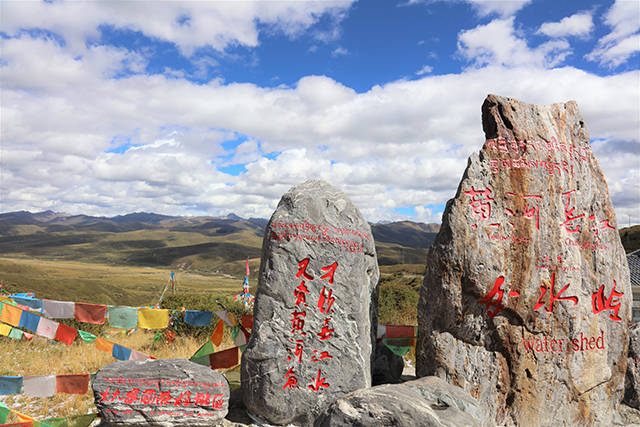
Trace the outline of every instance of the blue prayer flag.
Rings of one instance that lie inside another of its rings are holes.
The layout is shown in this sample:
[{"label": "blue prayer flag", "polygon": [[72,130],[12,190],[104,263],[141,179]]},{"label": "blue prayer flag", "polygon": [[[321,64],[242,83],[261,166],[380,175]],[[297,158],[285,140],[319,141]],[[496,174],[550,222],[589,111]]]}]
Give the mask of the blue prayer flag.
[{"label": "blue prayer flag", "polygon": [[117,344],[114,344],[113,347],[112,351],[112,355],[115,359],[126,361],[124,360],[129,360],[131,353],[131,349],[126,348],[121,346]]},{"label": "blue prayer flag", "polygon": [[195,326],[210,326],[213,314],[211,311],[186,310],[184,320],[188,324]]},{"label": "blue prayer flag", "polygon": [[22,389],[23,381],[23,376],[0,376],[0,395],[6,395],[17,394],[21,393]]},{"label": "blue prayer flag", "polygon": [[30,330],[35,333],[37,331],[38,325],[40,321],[40,317],[35,314],[28,311],[24,310],[21,316],[19,326],[20,328],[24,328]]}]

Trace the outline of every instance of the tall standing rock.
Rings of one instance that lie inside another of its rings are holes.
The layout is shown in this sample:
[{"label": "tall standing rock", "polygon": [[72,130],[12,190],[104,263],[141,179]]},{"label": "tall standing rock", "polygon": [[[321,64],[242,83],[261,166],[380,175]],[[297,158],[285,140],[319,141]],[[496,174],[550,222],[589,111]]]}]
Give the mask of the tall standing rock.
[{"label": "tall standing rock", "polygon": [[471,156],[455,197],[447,203],[440,232],[428,254],[425,277],[420,297],[417,375],[435,375],[465,389],[488,407],[495,422],[520,425],[609,425],[623,392],[632,297],[628,269],[605,179],[591,150],[589,136],[575,101],[543,107],[489,94],[481,109],[486,142],[479,153]]},{"label": "tall standing rock", "polygon": [[251,338],[243,355],[241,376],[244,402],[250,413],[277,424],[291,423],[308,424],[327,406],[348,392],[371,385],[371,361],[377,314],[376,300],[379,274],[374,243],[370,228],[357,208],[342,191],[324,182],[313,180],[293,187],[283,196],[265,231]]}]

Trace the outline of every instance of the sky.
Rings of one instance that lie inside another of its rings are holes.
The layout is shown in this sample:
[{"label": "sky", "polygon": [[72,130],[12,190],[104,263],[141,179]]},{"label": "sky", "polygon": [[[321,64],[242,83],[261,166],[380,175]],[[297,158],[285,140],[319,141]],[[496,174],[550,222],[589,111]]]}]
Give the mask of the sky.
[{"label": "sky", "polygon": [[480,108],[487,94],[498,94],[541,105],[575,100],[583,114],[597,160],[606,177],[620,227],[640,223],[640,2],[635,0],[593,1],[368,0],[312,1],[5,1],[0,1],[0,212],[23,210],[106,216],[145,211],[169,215],[270,217],[282,195],[292,186],[313,178],[322,179],[344,190],[370,222],[404,220],[440,223],[446,201],[454,196],[470,155],[484,144]]}]

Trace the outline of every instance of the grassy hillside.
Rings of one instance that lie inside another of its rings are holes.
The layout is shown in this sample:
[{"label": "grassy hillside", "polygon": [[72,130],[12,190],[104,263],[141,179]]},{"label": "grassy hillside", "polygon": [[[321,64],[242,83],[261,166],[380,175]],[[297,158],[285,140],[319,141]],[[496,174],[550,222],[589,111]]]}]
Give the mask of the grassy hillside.
[{"label": "grassy hillside", "polygon": [[623,228],[619,230],[620,235],[622,243],[627,253],[633,252],[635,250],[640,249],[640,225],[634,225],[634,226]]}]

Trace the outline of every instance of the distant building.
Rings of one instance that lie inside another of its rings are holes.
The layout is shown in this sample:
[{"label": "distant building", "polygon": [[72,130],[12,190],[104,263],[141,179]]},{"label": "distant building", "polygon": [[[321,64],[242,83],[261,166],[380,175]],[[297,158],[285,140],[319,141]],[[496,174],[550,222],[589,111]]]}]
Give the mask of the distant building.
[{"label": "distant building", "polygon": [[640,249],[639,249],[627,254],[627,260],[630,273],[630,281],[633,295],[632,318],[633,323],[640,322]]}]

